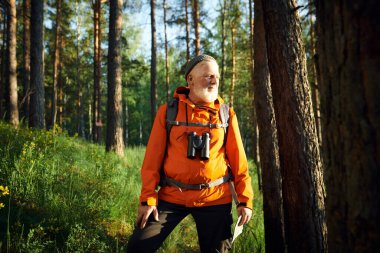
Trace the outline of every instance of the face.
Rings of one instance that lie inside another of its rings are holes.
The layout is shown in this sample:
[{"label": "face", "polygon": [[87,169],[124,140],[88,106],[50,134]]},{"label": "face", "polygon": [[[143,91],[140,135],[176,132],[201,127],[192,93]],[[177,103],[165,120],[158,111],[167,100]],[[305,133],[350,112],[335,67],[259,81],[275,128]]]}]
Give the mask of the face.
[{"label": "face", "polygon": [[189,97],[194,103],[208,103],[212,102],[216,100],[218,96],[219,77],[219,71],[218,64],[214,61],[203,61],[195,66],[189,74],[187,78],[188,86],[190,90]]}]

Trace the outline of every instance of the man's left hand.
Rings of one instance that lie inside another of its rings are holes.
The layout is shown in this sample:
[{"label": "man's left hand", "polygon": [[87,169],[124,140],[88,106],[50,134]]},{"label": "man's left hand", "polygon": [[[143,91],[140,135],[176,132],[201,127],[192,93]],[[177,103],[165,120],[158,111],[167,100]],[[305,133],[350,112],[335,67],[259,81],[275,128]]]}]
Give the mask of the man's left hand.
[{"label": "man's left hand", "polygon": [[242,216],[240,221],[239,226],[244,225],[250,220],[252,215],[252,211],[251,209],[244,206],[239,206],[237,209],[238,218],[240,216]]}]

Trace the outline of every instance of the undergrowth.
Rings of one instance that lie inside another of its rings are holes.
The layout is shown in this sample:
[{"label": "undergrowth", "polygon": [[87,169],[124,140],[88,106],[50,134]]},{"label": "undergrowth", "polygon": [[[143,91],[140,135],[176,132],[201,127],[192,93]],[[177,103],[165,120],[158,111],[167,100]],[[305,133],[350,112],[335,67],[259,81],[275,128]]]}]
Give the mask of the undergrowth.
[{"label": "undergrowth", "polygon": [[[0,190],[0,252],[123,252],[133,230],[141,184],[139,171],[145,151],[145,147],[131,147],[126,149],[125,156],[121,158],[114,154],[105,152],[104,146],[92,144],[75,137],[70,137],[58,128],[49,131],[24,128],[15,129],[0,121]],[[254,216],[233,246],[232,252],[264,252],[264,235],[261,194],[257,191],[256,175],[252,174],[255,191],[255,205]],[[192,218],[188,216],[167,239],[159,252],[199,252],[195,226]]]}]

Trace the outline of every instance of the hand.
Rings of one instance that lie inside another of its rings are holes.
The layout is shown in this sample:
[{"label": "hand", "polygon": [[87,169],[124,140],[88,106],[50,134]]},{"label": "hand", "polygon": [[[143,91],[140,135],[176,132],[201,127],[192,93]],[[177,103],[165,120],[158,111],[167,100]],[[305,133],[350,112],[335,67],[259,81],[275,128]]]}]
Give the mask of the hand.
[{"label": "hand", "polygon": [[148,219],[152,212],[153,212],[154,219],[157,221],[159,221],[158,214],[158,210],[156,206],[140,205],[139,206],[138,211],[137,226],[138,226],[142,229],[144,228],[146,224]]},{"label": "hand", "polygon": [[239,206],[237,209],[238,218],[240,216],[242,216],[240,221],[239,226],[244,225],[250,220],[252,215],[252,211],[251,209],[244,206]]}]

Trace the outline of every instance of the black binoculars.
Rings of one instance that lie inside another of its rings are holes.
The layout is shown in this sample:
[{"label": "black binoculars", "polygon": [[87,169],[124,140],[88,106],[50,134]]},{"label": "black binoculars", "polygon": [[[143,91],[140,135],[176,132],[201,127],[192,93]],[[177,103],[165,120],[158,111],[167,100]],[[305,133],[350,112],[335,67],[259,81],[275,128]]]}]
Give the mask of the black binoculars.
[{"label": "black binoculars", "polygon": [[196,132],[190,132],[188,135],[188,144],[187,157],[190,159],[194,159],[196,155],[196,151],[200,149],[200,159],[203,160],[207,160],[209,159],[210,139],[210,134],[206,132],[202,134],[202,136],[197,135]]}]

